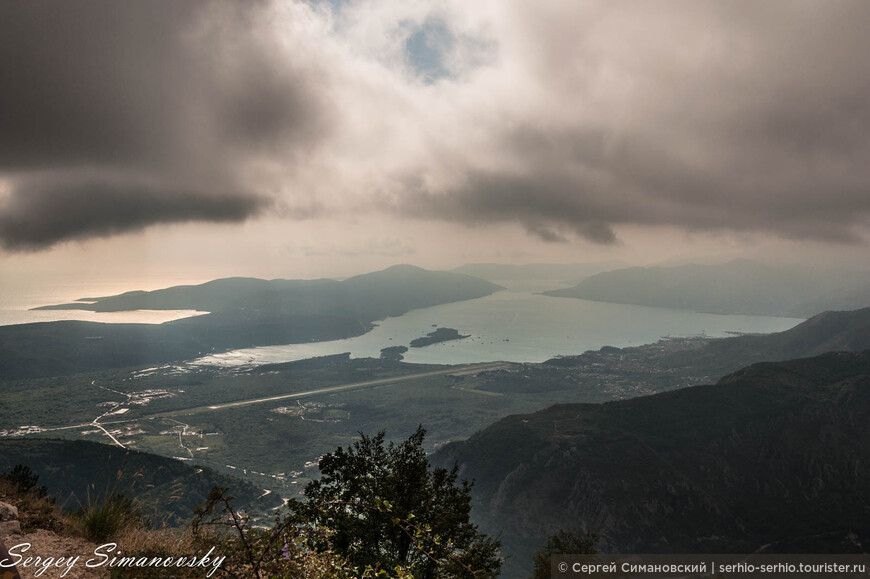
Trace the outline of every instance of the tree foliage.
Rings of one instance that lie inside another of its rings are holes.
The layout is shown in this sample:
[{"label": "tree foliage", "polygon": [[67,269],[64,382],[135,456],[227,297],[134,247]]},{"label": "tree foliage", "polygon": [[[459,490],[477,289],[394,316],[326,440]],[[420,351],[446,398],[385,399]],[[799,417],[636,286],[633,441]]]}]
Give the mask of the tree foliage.
[{"label": "tree foliage", "polygon": [[555,534],[549,537],[546,543],[534,556],[534,566],[533,579],[549,579],[551,575],[551,556],[555,554],[597,554],[595,544],[597,540],[596,535],[587,533],[580,535],[564,530],[560,530]]},{"label": "tree foliage", "polygon": [[340,448],[320,459],[321,478],[308,484],[304,491],[305,502],[292,502],[291,509],[315,526],[331,529],[329,542],[311,545],[318,550],[332,550],[359,568],[369,568],[392,575],[396,569],[409,569],[415,578],[438,578],[495,577],[500,570],[499,541],[482,534],[469,520],[471,508],[471,484],[466,481],[457,482],[457,469],[431,468],[422,445],[426,431],[421,427],[402,444],[386,443],[384,431],[372,437],[364,435],[348,449]]},{"label": "tree foliage", "polygon": [[37,486],[39,476],[34,473],[28,466],[20,464],[16,464],[10,472],[0,474],[0,479],[8,481],[16,486],[18,491],[22,493],[30,492],[39,497],[46,497],[47,491],[45,486]]}]

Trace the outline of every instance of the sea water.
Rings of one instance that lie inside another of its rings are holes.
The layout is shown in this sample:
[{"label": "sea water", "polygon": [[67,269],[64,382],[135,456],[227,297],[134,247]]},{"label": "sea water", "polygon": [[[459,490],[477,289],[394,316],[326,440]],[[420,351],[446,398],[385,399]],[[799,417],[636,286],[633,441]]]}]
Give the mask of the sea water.
[{"label": "sea water", "polygon": [[572,355],[607,345],[621,347],[642,345],[669,336],[697,336],[722,337],[736,333],[768,333],[786,330],[800,323],[801,319],[764,316],[706,314],[683,310],[606,303],[570,298],[557,298],[540,295],[536,291],[560,286],[543,284],[513,287],[482,298],[415,310],[404,315],[383,320],[371,331],[358,337],[333,341],[242,349],[208,356],[197,360],[195,364],[229,366],[285,362],[348,352],[354,357],[378,357],[382,348],[393,346],[408,346],[411,340],[425,335],[438,327],[454,328],[467,338],[409,349],[403,360],[413,363],[452,364],[495,361],[540,362],[559,355]]}]

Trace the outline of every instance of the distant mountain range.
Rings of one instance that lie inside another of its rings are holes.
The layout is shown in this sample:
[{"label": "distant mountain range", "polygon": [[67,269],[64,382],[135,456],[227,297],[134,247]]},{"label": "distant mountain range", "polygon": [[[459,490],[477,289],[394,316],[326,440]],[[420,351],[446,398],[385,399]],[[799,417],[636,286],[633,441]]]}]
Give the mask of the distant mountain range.
[{"label": "distant mountain range", "polygon": [[491,263],[484,263],[466,264],[451,271],[473,276],[492,281],[523,280],[527,281],[550,280],[560,280],[567,283],[575,283],[590,276],[598,273],[623,267],[625,263],[612,261],[597,263],[555,264],[539,263],[518,265]]},{"label": "distant mountain range", "polygon": [[475,516],[486,532],[501,532],[506,551],[515,555],[505,568],[507,577],[527,574],[533,552],[558,529],[597,533],[600,551],[630,553],[865,552],[870,541],[870,377],[870,351],[859,353],[832,353],[813,358],[753,365],[723,378],[716,385],[698,386],[615,403],[558,405],[533,414],[509,416],[463,442],[449,444],[432,457],[434,464],[460,464],[462,476],[474,479]]},{"label": "distant mountain range", "polygon": [[192,519],[194,507],[203,502],[212,488],[216,486],[229,489],[238,507],[253,511],[267,512],[282,503],[280,498],[240,479],[220,473],[206,467],[192,466],[178,460],[87,441],[36,439],[0,439],[0,474],[7,472],[18,464],[26,465],[39,477],[38,484],[46,486],[49,495],[55,498],[63,510],[75,510],[90,503],[97,503],[114,494],[121,494],[134,500],[138,509],[158,527],[162,524],[177,525]]},{"label": "distant mountain range", "polygon": [[458,273],[429,271],[409,265],[400,265],[378,272],[357,276],[340,282],[331,280],[261,280],[245,278],[222,279],[196,286],[181,286],[149,292],[134,292],[49,307],[53,309],[81,309],[95,311],[121,311],[141,309],[195,309],[212,313],[157,325],[135,324],[106,324],[74,321],[25,324],[0,327],[0,380],[58,375],[109,368],[163,363],[194,358],[206,353],[247,347],[332,340],[360,335],[371,329],[373,321],[403,314],[413,309],[482,297],[504,288],[487,281]]},{"label": "distant mountain range", "polygon": [[740,258],[723,265],[684,265],[672,267],[636,267],[604,272],[592,276],[569,288],[544,292],[547,296],[580,298],[589,300],[690,310],[723,314],[745,314],[802,317],[808,317],[827,310],[852,310],[870,306],[870,272],[796,267],[772,266]]}]

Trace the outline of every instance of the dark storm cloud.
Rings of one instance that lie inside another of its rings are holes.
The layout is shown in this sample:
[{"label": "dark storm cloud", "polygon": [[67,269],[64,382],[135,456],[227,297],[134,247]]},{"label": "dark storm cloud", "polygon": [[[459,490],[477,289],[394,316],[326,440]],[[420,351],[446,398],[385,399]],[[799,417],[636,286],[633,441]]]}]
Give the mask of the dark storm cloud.
[{"label": "dark storm cloud", "polygon": [[[861,0],[785,0],[720,2],[691,0],[597,2],[508,0],[492,3],[380,1],[341,3],[340,27],[318,3],[146,0],[0,2],[0,228],[7,247],[42,247],[61,240],[141,229],[149,224],[191,220],[244,219],[268,206],[272,215],[289,219],[324,218],[387,208],[401,216],[466,223],[515,223],[540,240],[556,243],[576,238],[616,245],[622,226],[665,226],[691,231],[757,232],[789,238],[849,242],[864,240],[870,226],[870,137],[869,1]],[[54,216],[51,200],[70,210],[69,216]],[[44,233],[55,222],[57,235]]]},{"label": "dark storm cloud", "polygon": [[870,21],[870,2],[837,0],[833,2],[629,2],[513,4],[515,28],[526,41],[513,48],[536,91],[514,97],[523,106],[508,107],[491,128],[492,144],[482,168],[475,166],[473,151],[463,178],[453,186],[419,191],[398,203],[401,212],[470,223],[514,221],[544,241],[556,241],[568,233],[599,243],[614,243],[614,228],[624,224],[676,226],[691,231],[739,231],[770,233],[789,238],[850,242],[861,240],[870,218],[870,68],[866,63],[870,42],[865,23]]},{"label": "dark storm cloud", "polygon": [[588,195],[577,194],[575,181],[552,175],[519,176],[497,173],[471,172],[463,188],[448,193],[430,194],[424,192],[411,197],[409,203],[402,208],[417,217],[439,216],[445,219],[472,224],[517,221],[531,234],[546,242],[563,242],[568,240],[559,231],[570,230],[579,235],[600,243],[614,243],[616,239],[613,231],[600,217],[601,212],[590,200]]},{"label": "dark storm cloud", "polygon": [[[267,6],[261,2],[179,2],[172,0],[97,1],[0,2],[0,177],[12,186],[10,201],[0,204],[0,235],[8,248],[41,246],[65,239],[138,229],[153,223],[181,221],[241,219],[263,205],[261,194],[219,194],[212,191],[252,191],[251,183],[243,183],[241,168],[261,154],[280,155],[289,161],[315,144],[328,129],[319,94],[323,85],[322,75],[285,56],[268,25]],[[45,175],[65,174],[66,183],[39,189]],[[93,173],[112,174],[112,179],[95,185],[89,182]],[[143,174],[149,181],[162,183],[165,191],[140,186]],[[51,212],[53,204],[75,210],[66,216]],[[50,235],[49,222],[59,227]]]},{"label": "dark storm cloud", "polygon": [[65,240],[81,240],[138,230],[155,223],[169,223],[199,220],[218,222],[238,222],[267,208],[269,201],[265,198],[234,192],[203,192],[173,189],[163,184],[151,184],[130,179],[107,179],[95,178],[73,183],[68,177],[47,182],[43,181],[22,184],[18,187],[0,215],[0,245],[10,250],[31,250],[42,249]]}]

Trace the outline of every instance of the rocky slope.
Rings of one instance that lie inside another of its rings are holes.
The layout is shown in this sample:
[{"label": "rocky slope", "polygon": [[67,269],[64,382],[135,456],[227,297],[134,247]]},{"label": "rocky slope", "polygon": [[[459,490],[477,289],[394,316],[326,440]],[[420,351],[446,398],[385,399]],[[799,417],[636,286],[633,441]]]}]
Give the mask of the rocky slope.
[{"label": "rocky slope", "polygon": [[486,533],[501,530],[506,552],[514,554],[507,573],[527,565],[532,553],[557,529],[598,533],[600,549],[606,552],[641,553],[648,552],[860,552],[870,546],[870,386],[870,351],[855,354],[835,353],[814,358],[754,365],[723,378],[715,385],[693,387],[646,397],[598,405],[582,404],[558,405],[534,414],[507,417],[464,442],[448,445],[432,458],[436,464],[460,464],[463,476],[476,480],[474,499],[477,517]]}]

